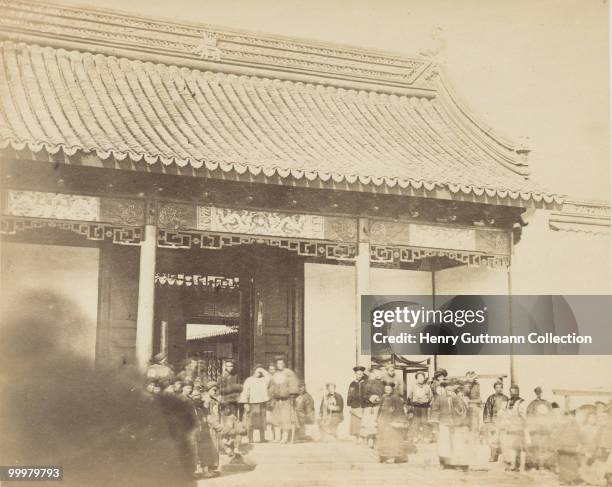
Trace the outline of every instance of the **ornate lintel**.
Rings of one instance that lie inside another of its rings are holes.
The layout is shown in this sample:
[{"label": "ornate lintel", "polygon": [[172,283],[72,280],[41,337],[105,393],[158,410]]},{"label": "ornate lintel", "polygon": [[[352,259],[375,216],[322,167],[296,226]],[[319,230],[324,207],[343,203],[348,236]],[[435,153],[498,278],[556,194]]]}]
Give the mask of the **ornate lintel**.
[{"label": "ornate lintel", "polygon": [[223,248],[242,245],[261,244],[285,249],[296,253],[300,256],[335,260],[340,261],[353,261],[356,254],[356,243],[335,242],[321,240],[265,236],[244,235],[208,232],[186,231],[176,231],[159,229],[157,246],[162,248],[185,249],[196,248],[218,250]]},{"label": "ornate lintel", "polygon": [[510,265],[510,255],[504,255],[488,254],[483,252],[455,250],[447,249],[376,245],[370,245],[370,260],[371,264],[390,265],[398,265],[402,263],[412,263],[423,259],[435,257],[444,257],[461,264],[467,265],[471,267],[485,267],[495,270],[507,270]]},{"label": "ornate lintel", "polygon": [[127,245],[140,245],[143,235],[143,231],[142,227],[136,226],[124,226],[104,223],[30,218],[20,217],[3,216],[1,221],[0,230],[0,234],[5,235],[16,235],[24,232],[48,229],[72,232],[89,240],[94,241],[109,241],[116,244]]}]

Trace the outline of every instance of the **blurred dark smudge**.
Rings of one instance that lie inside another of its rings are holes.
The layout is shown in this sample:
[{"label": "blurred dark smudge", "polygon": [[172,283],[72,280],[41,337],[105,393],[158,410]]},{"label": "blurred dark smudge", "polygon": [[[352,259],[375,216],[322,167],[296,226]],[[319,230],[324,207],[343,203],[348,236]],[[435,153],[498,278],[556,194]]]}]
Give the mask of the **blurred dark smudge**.
[{"label": "blurred dark smudge", "polygon": [[[61,465],[65,469],[63,485],[100,487],[113,486],[173,486],[192,485],[191,479],[182,471],[175,443],[170,434],[167,420],[158,402],[144,392],[142,378],[135,372],[120,373],[116,370],[94,370],[90,361],[76,355],[68,342],[71,336],[79,335],[84,319],[74,302],[50,292],[31,292],[12,303],[3,313],[0,331],[0,465]],[[21,486],[41,483],[19,481]]]}]

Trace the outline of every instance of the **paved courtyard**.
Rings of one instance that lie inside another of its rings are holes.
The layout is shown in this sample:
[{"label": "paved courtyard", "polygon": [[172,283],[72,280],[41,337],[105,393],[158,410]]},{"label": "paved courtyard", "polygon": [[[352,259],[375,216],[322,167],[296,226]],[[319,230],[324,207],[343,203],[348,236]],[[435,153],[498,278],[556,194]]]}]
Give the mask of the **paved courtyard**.
[{"label": "paved courtyard", "polygon": [[403,464],[379,464],[375,453],[366,447],[347,441],[324,443],[303,443],[286,446],[271,443],[254,445],[246,458],[257,465],[252,471],[232,472],[227,467],[221,477],[201,481],[199,486],[222,487],[258,487],[371,486],[384,487],[417,485],[421,487],[458,486],[516,486],[521,485],[554,486],[559,485],[556,477],[549,473],[506,473],[501,465],[491,465],[486,462],[486,448],[475,454],[475,465],[467,472],[441,470],[437,463],[435,445],[424,445]]}]

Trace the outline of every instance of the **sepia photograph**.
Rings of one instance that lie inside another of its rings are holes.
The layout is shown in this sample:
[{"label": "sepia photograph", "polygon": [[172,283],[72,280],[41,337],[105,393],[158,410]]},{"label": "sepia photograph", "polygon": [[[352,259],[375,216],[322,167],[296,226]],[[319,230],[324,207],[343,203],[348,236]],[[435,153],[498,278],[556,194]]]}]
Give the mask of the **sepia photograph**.
[{"label": "sepia photograph", "polygon": [[74,487],[238,487],[505,486],[612,485],[612,317],[610,4],[599,0],[0,0],[0,486],[59,485]]}]

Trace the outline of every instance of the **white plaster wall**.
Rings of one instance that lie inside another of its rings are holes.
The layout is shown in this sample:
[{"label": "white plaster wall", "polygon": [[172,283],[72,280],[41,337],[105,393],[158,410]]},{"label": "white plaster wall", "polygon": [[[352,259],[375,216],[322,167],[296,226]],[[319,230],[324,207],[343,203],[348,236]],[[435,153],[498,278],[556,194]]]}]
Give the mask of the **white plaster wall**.
[{"label": "white plaster wall", "polygon": [[[612,291],[610,236],[578,232],[554,231],[548,227],[548,211],[537,211],[530,219],[529,225],[524,228],[521,240],[515,247],[512,262],[512,294],[608,294]],[[550,399],[555,388],[612,390],[612,356],[514,356],[515,381],[520,385],[523,397],[530,399],[534,397],[533,390],[539,384]],[[492,294],[507,293],[507,273],[475,268],[460,267],[436,272],[436,294]],[[451,375],[462,374],[469,370],[475,370],[481,374],[509,373],[511,359],[507,356],[440,356],[437,366],[447,368]],[[483,397],[491,391],[492,379],[482,383]],[[573,399],[572,406],[594,400],[593,396]],[[556,397],[557,401],[561,404],[562,398]]]},{"label": "white plaster wall", "polygon": [[512,285],[514,294],[610,294],[612,290],[612,259],[611,236],[607,235],[589,233],[551,230],[548,223],[549,211],[538,210],[529,220],[528,226],[524,227],[521,240],[515,246],[512,267]]},{"label": "white plaster wall", "polygon": [[[352,369],[356,360],[355,287],[354,267],[319,264],[305,264],[305,314],[304,318],[305,380],[309,391],[313,396],[317,410],[324,392],[325,382],[335,382],[345,401],[349,383],[354,379]],[[388,269],[370,269],[370,294],[431,294],[431,273]],[[339,429],[340,434],[348,434],[348,413],[344,422]]]},{"label": "white plaster wall", "polygon": [[92,364],[95,358],[96,331],[97,325],[99,251],[97,248],[74,247],[3,242],[0,253],[1,261],[0,286],[2,293],[0,298],[3,314],[7,306],[16,301],[25,293],[31,291],[38,291],[54,293],[60,297],[70,301],[82,315],[84,321],[78,334],[74,329],[61,330],[60,335],[66,337],[64,345],[70,348],[76,353],[91,360]]},{"label": "white plaster wall", "polygon": [[[313,396],[317,414],[327,381],[337,383],[337,390],[345,400],[349,384],[352,379],[352,368],[355,364],[356,352],[355,297],[354,267],[320,264],[305,264],[304,366],[305,380],[309,392]],[[341,431],[345,431],[346,427],[342,424]]]},{"label": "white plaster wall", "polygon": [[[549,212],[539,210],[529,220],[529,225],[524,227],[521,240],[515,247],[512,268],[512,282],[513,294],[611,294],[612,288],[611,235],[551,230],[548,223]],[[544,388],[546,395],[551,398],[553,388],[586,389],[602,389],[612,391],[612,355],[602,356],[516,356],[515,367],[516,375],[525,396],[532,397],[534,388],[538,385]],[[593,396],[572,399],[572,406],[594,400]],[[555,398],[561,405],[563,398]]]},{"label": "white plaster wall", "polygon": [[427,272],[395,269],[372,268],[370,272],[370,294],[390,295],[431,294],[432,288],[431,273]]},{"label": "white plaster wall", "polygon": [[[507,294],[508,280],[507,272],[479,267],[460,266],[435,272],[435,291],[437,295],[472,294]],[[476,371],[480,375],[488,374],[499,375],[509,375],[510,367],[510,360],[508,356],[480,355],[476,356],[437,356],[437,366],[447,369],[450,375],[463,375],[470,370]],[[491,378],[481,380],[481,386],[484,396],[491,389],[495,379]]]}]

